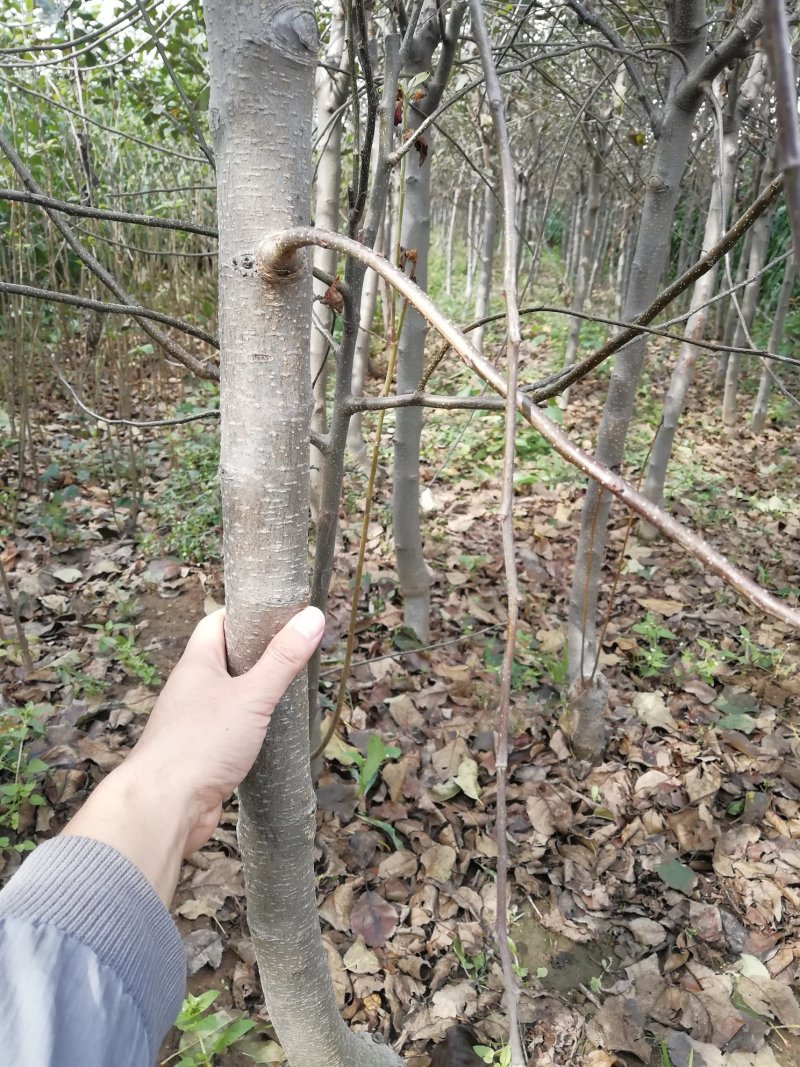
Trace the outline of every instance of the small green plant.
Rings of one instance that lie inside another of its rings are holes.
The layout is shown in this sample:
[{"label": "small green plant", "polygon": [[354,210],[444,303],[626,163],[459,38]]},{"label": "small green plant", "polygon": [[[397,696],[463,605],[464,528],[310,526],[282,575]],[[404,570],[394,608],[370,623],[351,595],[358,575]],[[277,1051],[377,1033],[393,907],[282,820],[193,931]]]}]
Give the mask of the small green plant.
[{"label": "small green plant", "polygon": [[[147,502],[147,510],[156,527],[156,533],[144,533],[139,543],[147,556],[163,552],[175,554],[183,561],[196,563],[219,559],[221,540],[221,508],[218,473],[219,455],[219,436],[217,431],[195,424],[174,431],[166,440],[169,468],[168,477],[162,480],[153,499]],[[158,452],[150,460],[155,466],[163,461],[164,440],[157,444]],[[197,409],[194,404],[187,404],[189,413]],[[207,400],[202,398],[197,402],[206,407]]]},{"label": "small green plant", "polygon": [[765,648],[757,644],[752,638],[748,629],[744,626],[739,627],[739,640],[742,651],[742,660],[744,664],[763,670],[771,670],[778,666],[782,658],[782,650],[778,649]]},{"label": "small green plant", "polygon": [[601,958],[602,974],[593,976],[590,980],[590,987],[593,993],[598,994],[603,992],[602,985],[603,978],[609,973],[613,965],[613,960],[609,958]]},{"label": "small green plant", "polygon": [[465,952],[460,938],[456,936],[453,942],[453,951],[467,978],[471,980],[480,982],[485,976],[486,972],[487,959],[485,952],[480,952],[470,955]]},{"label": "small green plant", "polygon": [[698,638],[696,644],[698,650],[687,650],[682,653],[681,660],[684,669],[688,674],[695,673],[706,684],[713,685],[718,675],[726,662],[736,658],[730,651],[719,649],[711,642],[704,638]]},{"label": "small green plant", "polygon": [[501,1067],[510,1067],[511,1061],[511,1051],[510,1046],[505,1045],[500,1048],[495,1050],[488,1046],[476,1045],[472,1049],[478,1057],[486,1064],[495,1064]]},{"label": "small green plant", "polygon": [[147,686],[154,686],[160,684],[157,671],[137,645],[133,628],[128,624],[109,620],[102,625],[96,624],[88,627],[99,632],[98,643],[98,651],[102,654],[108,654],[131,675]]},{"label": "small green plant", "polygon": [[352,770],[357,783],[357,792],[359,797],[365,797],[374,784],[382,765],[389,760],[396,759],[401,753],[400,747],[392,745],[386,745],[380,736],[376,734],[371,734],[368,740],[366,757],[355,749],[350,752],[354,763]]},{"label": "small green plant", "polygon": [[662,646],[662,642],[666,640],[676,640],[677,636],[661,624],[652,613],[648,612],[644,619],[632,627],[634,632],[644,637],[646,643],[644,647],[640,645],[637,652],[638,668],[642,677],[651,677],[663,675],[668,665],[668,653]]},{"label": "small green plant", "polygon": [[513,940],[509,936],[508,943],[512,959],[512,968],[517,978],[522,981],[529,976],[529,970],[520,961],[516,946]]},{"label": "small green plant", "polygon": [[[661,1041],[659,1045],[660,1057],[660,1067],[673,1067],[670,1055],[665,1042]],[[693,1067],[694,1059],[694,1048],[690,1048],[689,1057],[687,1063],[687,1067]]]},{"label": "small green plant", "polygon": [[21,812],[25,805],[40,806],[47,803],[41,793],[41,783],[49,767],[41,759],[29,757],[28,745],[44,733],[42,715],[49,710],[48,706],[29,703],[22,708],[12,708],[0,713],[0,849],[13,849],[18,852],[30,851],[35,847],[32,840],[14,840],[19,830]]},{"label": "small green plant", "polygon": [[213,1067],[216,1056],[237,1042],[255,1026],[253,1021],[226,1011],[208,1013],[211,1006],[220,994],[220,990],[210,990],[198,996],[187,995],[174,1026],[183,1033],[178,1052],[162,1062],[166,1064],[176,1061],[175,1067]]}]

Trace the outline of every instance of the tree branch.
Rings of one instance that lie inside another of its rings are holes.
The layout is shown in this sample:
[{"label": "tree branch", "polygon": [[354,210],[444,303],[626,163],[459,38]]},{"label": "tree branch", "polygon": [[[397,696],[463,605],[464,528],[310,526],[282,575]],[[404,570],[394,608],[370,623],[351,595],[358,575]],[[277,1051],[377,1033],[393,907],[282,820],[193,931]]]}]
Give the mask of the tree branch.
[{"label": "tree branch", "polygon": [[69,215],[170,230],[200,235],[212,238],[217,238],[217,228],[204,226],[175,219],[101,209],[60,200],[47,195],[5,188],[0,188],[0,200],[27,203],[46,208],[50,208]]},{"label": "tree branch", "polygon": [[136,305],[109,303],[97,300],[0,280],[0,292],[94,310],[99,312],[137,316],[159,322],[199,339],[219,350],[219,343],[217,338],[197,327],[176,318]]},{"label": "tree branch", "polygon": [[598,30],[623,55],[628,54],[624,61],[626,69],[648,118],[654,137],[658,138],[662,125],[662,109],[654,103],[647,92],[644,82],[638,69],[630,57],[626,44],[613,27],[599,15],[591,11],[579,0],[566,0],[566,5],[576,14],[580,21]]},{"label": "tree branch", "polygon": [[676,91],[676,104],[682,108],[693,108],[704,91],[704,86],[712,83],[715,77],[727,66],[744,56],[763,28],[763,20],[761,16],[759,3],[755,3],[733,28],[722,42],[713,48],[693,72],[685,76]]},{"label": "tree branch", "polygon": [[669,286],[636,318],[635,323],[604,344],[596,352],[567,370],[559,372],[528,390],[533,401],[537,404],[557,395],[644,332],[636,327],[646,325],[682,292],[714,266],[766,210],[780,193],[783,187],[783,175],[778,175],[724,235],[720,242],[706,253],[678,279]]},{"label": "tree branch", "polygon": [[513,521],[514,479],[516,448],[516,403],[521,333],[517,291],[516,180],[509,142],[504,100],[495,64],[481,0],[469,0],[471,19],[486,80],[486,97],[500,154],[503,206],[504,267],[503,282],[507,316],[507,389],[505,401],[504,442],[501,501],[499,515],[503,548],[504,570],[507,592],[507,630],[501,672],[500,696],[497,721],[495,839],[497,850],[497,878],[496,939],[502,968],[508,1024],[511,1067],[526,1067],[528,1059],[521,1040],[518,1017],[519,988],[514,971],[508,935],[508,895],[507,782],[512,676],[516,650],[516,637],[519,614],[519,590]]},{"label": "tree branch", "polygon": [[[766,591],[707,542],[638,492],[626,480],[580,448],[523,393],[519,390],[516,395],[516,407],[525,419],[547,440],[557,453],[592,479],[670,539],[678,544],[729,586],[766,613],[800,630],[800,612]],[[297,251],[310,245],[327,247],[359,260],[377,272],[403,296],[450,344],[465,364],[502,397],[507,393],[505,380],[489,362],[480,356],[469,341],[417,285],[379,254],[359,243],[336,233],[298,226],[265,236],[255,254],[264,278],[280,278],[286,270],[302,269]]]},{"label": "tree branch", "polygon": [[781,168],[785,179],[786,197],[796,263],[800,263],[800,126],[798,122],[798,102],[795,65],[792,55],[787,15],[784,0],[762,0],[765,21],[767,52],[774,84],[778,133],[778,146]]}]

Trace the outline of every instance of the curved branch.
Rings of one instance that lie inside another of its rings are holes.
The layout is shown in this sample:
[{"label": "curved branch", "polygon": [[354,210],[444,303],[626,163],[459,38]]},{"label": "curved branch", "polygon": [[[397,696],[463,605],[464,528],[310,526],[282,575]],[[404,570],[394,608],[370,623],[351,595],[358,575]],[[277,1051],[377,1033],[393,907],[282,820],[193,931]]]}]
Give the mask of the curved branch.
[{"label": "curved branch", "polygon": [[[518,390],[516,398],[517,411],[544,437],[557,453],[592,479],[671,540],[677,543],[724,582],[764,612],[800,630],[800,610],[790,607],[761,587],[707,542],[638,492],[626,480],[580,448],[524,394]],[[383,257],[358,242],[335,233],[308,227],[296,227],[265,236],[256,254],[263,278],[277,281],[301,267],[297,251],[310,245],[326,247],[359,260],[375,271],[399,292],[450,344],[465,364],[502,397],[507,394],[506,382],[498,371],[478,353],[469,341],[416,284]]]}]

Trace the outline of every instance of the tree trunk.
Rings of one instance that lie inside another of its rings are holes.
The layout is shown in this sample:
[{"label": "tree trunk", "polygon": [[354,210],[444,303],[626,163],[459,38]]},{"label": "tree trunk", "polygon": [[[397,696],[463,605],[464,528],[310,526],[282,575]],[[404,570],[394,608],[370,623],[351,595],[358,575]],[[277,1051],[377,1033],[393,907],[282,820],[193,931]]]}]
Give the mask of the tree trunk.
[{"label": "tree trunk", "polygon": [[[419,506],[420,442],[423,423],[422,407],[397,409],[395,426],[393,481],[393,532],[398,578],[404,606],[404,622],[424,643],[429,640],[431,575],[424,558]],[[405,196],[401,235],[402,248],[416,250],[415,274],[418,286],[427,290],[428,257],[430,234],[430,183],[433,143],[433,128],[427,133],[428,157],[421,165],[417,152],[413,151],[406,157]],[[423,374],[427,323],[418,312],[408,307],[398,348],[397,393],[415,391]],[[422,121],[410,115],[412,129]]]},{"label": "tree trunk", "polygon": [[[226,637],[230,670],[237,675],[251,667],[281,625],[307,601],[308,424],[311,406],[308,349],[308,316],[311,295],[310,272],[269,285],[255,270],[255,251],[267,232],[307,222],[310,212],[311,119],[317,36],[313,7],[308,0],[204,0],[211,83],[210,119],[217,165],[219,237],[219,319],[221,351],[221,463],[226,591]],[[376,1067],[400,1062],[387,1048],[351,1034],[339,1016],[321,940],[313,870],[314,796],[308,762],[308,709],[305,677],[294,682],[277,708],[258,761],[240,788],[239,838],[247,891],[248,917],[271,1021],[292,1067]]]},{"label": "tree trunk", "polygon": [[[691,384],[698,350],[693,343],[702,338],[716,284],[717,271],[715,267],[697,280],[692,292],[690,311],[676,365],[672,374],[661,421],[652,450],[643,488],[644,495],[657,504],[663,505],[666,476],[678,425]],[[717,167],[714,177],[702,244],[704,252],[718,243],[728,223],[731,194],[738,150],[739,131],[743,117],[751,109],[761,92],[765,81],[764,55],[758,54],[755,59],[737,100],[730,101],[723,135],[721,169]],[[656,530],[647,523],[641,523],[639,532],[646,540],[656,537]],[[712,91],[719,93],[721,87],[716,81]]]},{"label": "tree trunk", "polygon": [[[795,260],[791,255],[786,262],[783,279],[778,299],[768,345],[769,351],[777,353],[782,343],[786,319],[797,273]],[[775,369],[771,362],[765,360],[762,369],[758,393],[754,405],[751,425],[754,432],[758,434],[762,433],[765,425]]]},{"label": "tree trunk", "polygon": [[[766,262],[774,211],[767,211],[753,226],[753,235],[748,262],[747,276],[750,280],[744,290],[744,294],[740,301],[741,314],[733,340],[733,347],[742,347],[747,345],[747,337],[753,322],[760,292],[762,279],[757,276]],[[738,387],[742,356],[740,352],[730,352],[726,372],[722,412],[722,422],[730,430],[736,425]],[[774,178],[775,169],[773,165],[765,167],[762,181],[765,185]]]},{"label": "tree trunk", "polygon": [[[347,77],[333,73],[328,68],[343,68],[348,62],[344,48],[345,22],[341,5],[335,3],[331,15],[329,44],[325,54],[325,66],[318,66],[316,74],[316,125],[319,132],[326,131],[318,159],[314,203],[314,222],[319,227],[335,231],[339,230],[340,208],[342,118],[333,120],[333,116],[344,101],[348,87]],[[331,358],[328,340],[318,328],[311,328],[311,368],[313,395],[311,427],[321,435],[327,431],[327,384]],[[313,521],[317,521],[320,503],[322,458],[318,450],[310,445],[310,504]],[[313,252],[315,266],[335,276],[338,256],[335,252],[318,247]],[[323,303],[315,301],[315,312],[325,330],[330,331],[333,324],[333,311]],[[317,280],[313,281],[315,297],[322,297],[328,287]]]},{"label": "tree trunk", "polygon": [[[589,281],[600,201],[602,176],[604,168],[605,145],[602,134],[593,153],[591,170],[588,179],[581,236],[580,252],[574,278],[573,295],[571,310],[579,314],[570,317],[567,336],[564,361],[564,368],[571,366],[575,361],[583,321],[579,316],[583,311],[589,288]],[[566,407],[569,399],[568,388],[559,397],[559,406]]]},{"label": "tree trunk", "polygon": [[466,273],[464,292],[465,301],[470,301],[473,294],[478,245],[477,220],[475,209],[475,202],[476,186],[472,185],[470,189],[467,212],[466,235],[467,252]]},{"label": "tree trunk", "polygon": [[[495,183],[491,157],[493,150],[488,143],[484,141],[484,162],[492,179],[491,185],[484,186],[483,230],[480,257],[480,273],[473,320],[478,321],[489,313],[492,289],[495,239],[497,219],[497,202],[494,190]],[[478,326],[471,334],[471,340],[477,351],[482,354],[486,326]]]},{"label": "tree trunk", "polygon": [[[703,98],[701,82],[719,71],[708,66],[726,63],[724,41],[712,54],[713,60],[698,71],[706,52],[707,20],[704,0],[687,0],[667,6],[672,44],[684,61],[674,60],[651,173],[647,186],[623,318],[631,322],[657,295],[671,233],[671,229],[697,111]],[[594,670],[597,649],[596,622],[601,573],[607,541],[610,497],[591,482],[584,503],[570,601],[568,627],[569,680],[575,713],[568,724],[576,750],[588,756],[599,756],[597,723],[605,706],[599,675]],[[632,342],[616,356],[598,438],[596,457],[606,465],[617,470],[624,460],[624,447],[646,351],[644,337]],[[728,37],[738,50],[760,30],[760,20],[751,11]]]},{"label": "tree trunk", "polygon": [[[733,283],[738,287],[746,279],[754,228],[750,227],[745,235]],[[732,296],[728,298],[728,305],[724,321],[722,336],[722,344],[730,346],[733,342],[738,320],[737,308]],[[724,386],[729,358],[729,352],[721,352],[719,358],[715,378],[715,388],[720,390]],[[741,288],[736,288],[737,299],[741,299]]]},{"label": "tree trunk", "polygon": [[[393,533],[399,585],[404,604],[404,622],[424,643],[429,639],[431,575],[423,555],[419,500],[420,441],[423,422],[423,408],[408,407],[397,409],[394,436]],[[416,253],[414,268],[417,284],[426,291],[430,233],[431,175],[435,128],[431,125],[425,132],[427,152],[410,151],[405,160],[403,217],[401,221],[401,246]],[[408,125],[413,132],[441,101],[455,54],[465,5],[456,3],[451,10],[447,31],[433,77],[428,81],[425,94],[417,106],[408,108]],[[418,387],[424,368],[427,323],[417,311],[408,307],[398,348],[397,392],[413,391]],[[405,72],[408,77],[430,70],[434,51],[440,42],[438,20],[425,18],[424,7],[419,30],[412,43]]]},{"label": "tree trunk", "polygon": [[445,287],[445,293],[448,297],[452,296],[453,259],[454,253],[455,230],[461,189],[460,180],[456,186],[449,215],[446,243]]},{"label": "tree trunk", "polygon": [[603,214],[598,233],[594,242],[591,269],[586,296],[590,306],[592,306],[592,297],[597,285],[601,282],[605,270],[609,241],[609,233],[612,227],[611,222],[612,212],[607,209]]}]

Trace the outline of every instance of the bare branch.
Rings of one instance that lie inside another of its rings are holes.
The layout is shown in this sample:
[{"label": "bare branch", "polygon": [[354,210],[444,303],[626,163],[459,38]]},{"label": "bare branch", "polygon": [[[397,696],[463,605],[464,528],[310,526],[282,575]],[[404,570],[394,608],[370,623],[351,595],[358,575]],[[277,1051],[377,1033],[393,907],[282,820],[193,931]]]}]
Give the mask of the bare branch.
[{"label": "bare branch", "polygon": [[712,83],[715,77],[725,68],[744,56],[761,31],[763,24],[758,1],[740,19],[730,31],[725,39],[713,48],[694,71],[683,79],[676,92],[676,104],[682,108],[692,108],[696,105],[698,97],[704,93],[704,86]]},{"label": "bare branch", "polygon": [[54,371],[59,381],[80,410],[93,419],[100,422],[110,425],[126,426],[136,428],[157,428],[180,425],[195,422],[207,418],[219,418],[220,414],[219,409],[211,409],[185,416],[152,420],[141,420],[111,417],[104,416],[89,408],[81,399],[72,385],[63,377],[53,360]]},{"label": "bare branch", "polygon": [[171,63],[158,33],[147,11],[147,4],[142,0],[136,0],[140,12],[145,22],[152,41],[156,48],[167,72],[180,97],[188,116],[199,145],[211,167],[215,170],[215,162],[213,152],[207,141],[199,124],[195,110],[184,89]]},{"label": "bare branch", "polygon": [[175,219],[108,210],[70,203],[42,194],[4,188],[0,188],[0,200],[28,203],[45,208],[50,208],[70,215],[189,233],[213,238],[217,237],[217,229]]},{"label": "bare branch", "polygon": [[497,722],[495,840],[497,851],[497,880],[496,937],[503,975],[508,1022],[511,1067],[526,1067],[527,1059],[520,1036],[518,1017],[519,988],[513,966],[508,934],[508,892],[507,779],[512,678],[516,649],[516,636],[519,614],[519,593],[513,521],[514,479],[516,448],[516,404],[521,332],[517,292],[517,244],[515,219],[516,181],[508,134],[503,96],[493,57],[481,0],[470,0],[471,21],[486,79],[486,97],[500,154],[503,201],[504,266],[503,279],[507,318],[507,375],[501,503],[499,517],[502,536],[508,619],[502,669]]},{"label": "bare branch", "polygon": [[[660,134],[662,122],[662,115],[661,108],[656,105],[648,94],[645,84],[637,67],[629,55],[625,60],[625,66],[640,101],[648,117],[653,134],[657,138]],[[598,14],[589,10],[580,0],[565,0],[567,7],[574,11],[580,20],[598,30],[622,54],[629,53],[626,44],[613,27]]]},{"label": "bare branch", "polygon": [[604,344],[596,352],[567,370],[558,373],[530,388],[531,400],[540,403],[558,394],[640,335],[643,331],[637,328],[647,324],[681,293],[715,265],[766,210],[780,193],[783,187],[783,176],[779,175],[770,183],[753,203],[724,235],[720,242],[706,253],[678,279],[669,286],[636,318],[635,323]]},{"label": "bare branch", "polygon": [[197,327],[176,318],[136,305],[109,303],[97,300],[0,280],[0,291],[9,294],[80,307],[107,313],[137,316],[159,322],[199,339],[219,350],[219,343],[217,338]]}]

